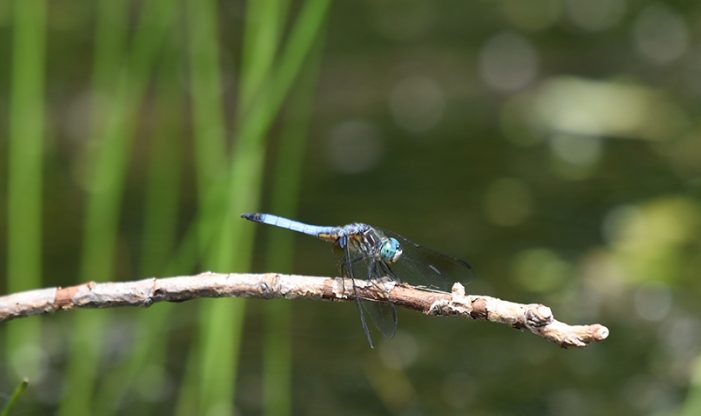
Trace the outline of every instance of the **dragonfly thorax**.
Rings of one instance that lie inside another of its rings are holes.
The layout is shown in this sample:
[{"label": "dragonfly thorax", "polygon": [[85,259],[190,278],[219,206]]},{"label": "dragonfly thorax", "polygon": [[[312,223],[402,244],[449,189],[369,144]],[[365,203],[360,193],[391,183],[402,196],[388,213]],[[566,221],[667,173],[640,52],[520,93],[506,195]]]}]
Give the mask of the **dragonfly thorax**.
[{"label": "dragonfly thorax", "polygon": [[337,240],[337,244],[341,241],[347,241],[350,245],[351,250],[364,256],[388,263],[392,264],[398,261],[402,254],[402,249],[398,240],[392,237],[388,237],[378,230],[366,224],[358,223],[354,223],[343,227],[341,234],[346,236]]}]

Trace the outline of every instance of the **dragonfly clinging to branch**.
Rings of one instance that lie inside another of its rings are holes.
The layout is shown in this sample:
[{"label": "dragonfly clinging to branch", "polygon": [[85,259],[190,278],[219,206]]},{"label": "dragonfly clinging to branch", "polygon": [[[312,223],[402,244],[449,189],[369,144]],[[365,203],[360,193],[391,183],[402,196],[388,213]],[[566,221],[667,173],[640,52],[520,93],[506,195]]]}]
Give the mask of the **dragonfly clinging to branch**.
[{"label": "dragonfly clinging to branch", "polygon": [[420,285],[430,289],[447,290],[453,282],[463,280],[471,274],[471,266],[465,261],[448,256],[419,245],[401,236],[385,230],[362,223],[353,223],[342,226],[325,226],[311,225],[270,214],[258,213],[244,213],[240,217],[256,222],[277,226],[313,236],[332,243],[340,254],[340,273],[351,280],[363,330],[369,345],[373,348],[372,338],[365,317],[366,312],[370,315],[379,331],[385,336],[390,337],[396,332],[397,322],[397,314],[395,306],[390,301],[382,302],[362,301],[357,295],[355,279],[365,279],[380,288],[384,287],[381,283],[389,280]]}]

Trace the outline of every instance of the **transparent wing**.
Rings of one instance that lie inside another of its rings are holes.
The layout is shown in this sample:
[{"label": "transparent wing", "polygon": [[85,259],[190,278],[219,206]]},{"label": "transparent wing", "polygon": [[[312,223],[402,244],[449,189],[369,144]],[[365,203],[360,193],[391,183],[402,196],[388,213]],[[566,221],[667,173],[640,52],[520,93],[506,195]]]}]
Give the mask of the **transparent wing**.
[{"label": "transparent wing", "polygon": [[387,274],[381,271],[380,266],[371,259],[364,256],[351,253],[349,249],[346,248],[342,250],[341,266],[340,267],[342,275],[351,279],[353,285],[352,290],[356,296],[356,301],[361,321],[361,325],[371,348],[373,348],[372,338],[366,320],[366,316],[368,316],[378,331],[385,337],[391,337],[396,333],[397,323],[397,314],[395,306],[389,301],[377,302],[370,301],[357,298],[355,283],[356,279],[366,280],[374,284],[378,283],[382,279],[386,278]]},{"label": "transparent wing", "polygon": [[[388,300],[379,302],[369,301],[362,301],[361,304],[380,333],[385,337],[392,337],[396,333],[397,325],[397,313],[395,305]],[[376,287],[382,289],[379,284],[382,280],[387,278],[387,274],[383,272],[380,268],[381,263],[366,259],[363,259],[358,266],[359,272],[365,269],[366,279],[373,283]]]},{"label": "transparent wing", "polygon": [[454,282],[464,282],[472,278],[472,267],[468,262],[454,257],[449,256],[429,248],[420,245],[402,236],[387,230],[382,230],[385,235],[395,238],[400,242],[403,253],[398,262],[388,266],[395,279],[416,285],[438,290],[449,291]]}]

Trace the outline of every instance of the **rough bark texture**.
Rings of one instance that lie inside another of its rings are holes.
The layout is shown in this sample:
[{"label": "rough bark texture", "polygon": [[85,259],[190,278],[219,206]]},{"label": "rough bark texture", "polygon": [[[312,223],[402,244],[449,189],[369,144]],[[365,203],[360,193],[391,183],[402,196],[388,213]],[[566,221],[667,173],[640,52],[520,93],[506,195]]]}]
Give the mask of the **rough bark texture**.
[{"label": "rough bark texture", "polygon": [[[352,283],[348,279],[267,273],[263,274],[226,274],[206,272],[197,275],[162,278],[150,278],[137,281],[108,283],[89,282],[70,287],[41,289],[7,295],[0,298],[0,322],[18,318],[76,308],[100,308],[122,306],[140,306],[147,307],[156,302],[165,301],[176,302],[205,297],[248,297],[268,299],[283,298],[289,299],[300,298],[339,301],[353,300]],[[584,325],[570,325],[557,321],[549,307],[539,304],[521,304],[481,295],[465,295],[463,285],[455,284],[451,293],[431,291],[416,287],[392,282],[381,284],[355,280],[358,296],[368,300],[385,301],[389,298],[394,304],[429,315],[470,317],[508,325],[518,329],[526,329],[564,347],[584,347],[591,343],[607,339],[608,329],[600,324]]]}]

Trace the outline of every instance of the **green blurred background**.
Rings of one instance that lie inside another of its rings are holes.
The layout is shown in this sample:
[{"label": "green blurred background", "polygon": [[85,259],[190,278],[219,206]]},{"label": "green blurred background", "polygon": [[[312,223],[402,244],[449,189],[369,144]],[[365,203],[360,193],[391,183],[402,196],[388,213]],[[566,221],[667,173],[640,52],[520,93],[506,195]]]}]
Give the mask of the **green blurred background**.
[{"label": "green blurred background", "polygon": [[96,280],[117,281],[214,271],[227,272],[269,271],[334,276],[337,268],[330,248],[309,238],[239,220],[241,211],[267,211],[322,225],[362,221],[384,227],[471,262],[476,272],[467,292],[550,305],[559,319],[571,323],[603,323],[612,331],[608,340],[581,350],[562,350],[538,337],[489,323],[435,318],[400,310],[398,335],[367,348],[354,305],[316,302],[209,299],[137,309],[75,311],[2,323],[0,330],[0,395],[5,401],[24,376],[30,386],[13,409],[16,414],[257,414],[684,415],[701,415],[701,302],[701,53],[701,3],[624,0],[372,1],[331,3],[327,0],[226,2],[206,0],[81,1],[14,0],[0,2],[0,276],[3,293]]}]

